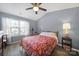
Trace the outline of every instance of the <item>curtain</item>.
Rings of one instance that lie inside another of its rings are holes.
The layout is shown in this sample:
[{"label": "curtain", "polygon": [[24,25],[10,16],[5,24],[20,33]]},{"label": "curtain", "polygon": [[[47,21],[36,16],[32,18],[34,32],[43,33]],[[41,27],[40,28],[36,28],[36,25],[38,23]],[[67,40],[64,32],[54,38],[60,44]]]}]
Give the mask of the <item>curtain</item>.
[{"label": "curtain", "polygon": [[25,35],[29,35],[30,26],[28,21],[21,20],[17,19],[19,20],[6,17],[3,17],[2,20],[2,28],[4,32],[5,33],[9,36],[11,37],[12,36],[16,36]]}]

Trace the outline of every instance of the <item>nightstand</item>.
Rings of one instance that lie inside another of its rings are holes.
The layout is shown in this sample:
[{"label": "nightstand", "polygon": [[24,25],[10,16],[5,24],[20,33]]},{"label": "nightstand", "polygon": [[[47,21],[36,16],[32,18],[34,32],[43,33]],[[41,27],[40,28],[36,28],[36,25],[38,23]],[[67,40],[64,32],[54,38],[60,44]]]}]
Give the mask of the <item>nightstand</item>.
[{"label": "nightstand", "polygon": [[31,34],[32,36],[37,35],[38,35],[40,34],[36,32]]},{"label": "nightstand", "polygon": [[70,49],[68,50],[72,51],[72,39],[69,37],[62,37],[62,46],[64,49],[64,46],[68,46]]}]

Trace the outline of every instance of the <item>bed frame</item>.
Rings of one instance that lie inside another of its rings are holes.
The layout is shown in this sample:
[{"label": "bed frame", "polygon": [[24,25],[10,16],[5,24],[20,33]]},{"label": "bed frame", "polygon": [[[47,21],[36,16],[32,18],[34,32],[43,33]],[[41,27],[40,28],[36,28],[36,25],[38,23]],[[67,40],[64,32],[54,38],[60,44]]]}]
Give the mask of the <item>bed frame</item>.
[{"label": "bed frame", "polygon": [[[56,33],[57,39],[58,37],[58,31],[41,31],[44,32],[49,32]],[[51,53],[52,54],[48,56],[52,56],[53,51],[54,53],[55,48],[54,48]],[[24,50],[22,46],[21,49],[22,47],[22,52]],[[27,56],[29,55],[25,52],[25,53]],[[21,39],[21,41],[22,41],[22,40]],[[21,43],[22,45],[22,42]]]}]

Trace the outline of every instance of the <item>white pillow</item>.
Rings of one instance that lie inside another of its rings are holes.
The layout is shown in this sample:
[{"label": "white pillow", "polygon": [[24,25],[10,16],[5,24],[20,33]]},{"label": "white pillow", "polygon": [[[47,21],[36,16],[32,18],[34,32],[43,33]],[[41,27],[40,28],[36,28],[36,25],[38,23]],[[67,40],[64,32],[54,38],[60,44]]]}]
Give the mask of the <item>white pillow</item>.
[{"label": "white pillow", "polygon": [[51,32],[43,32],[39,34],[42,35],[51,37],[56,36],[56,34]]}]

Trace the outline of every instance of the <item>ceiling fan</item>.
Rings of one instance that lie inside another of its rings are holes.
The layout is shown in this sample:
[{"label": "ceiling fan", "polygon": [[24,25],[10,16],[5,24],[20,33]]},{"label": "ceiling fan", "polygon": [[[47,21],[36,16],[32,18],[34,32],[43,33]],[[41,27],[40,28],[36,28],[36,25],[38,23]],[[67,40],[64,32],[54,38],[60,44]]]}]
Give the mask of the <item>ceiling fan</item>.
[{"label": "ceiling fan", "polygon": [[32,5],[32,7],[27,8],[24,10],[28,10],[33,9],[35,12],[35,14],[38,14],[38,10],[46,11],[48,10],[39,6],[43,3],[31,3]]}]

